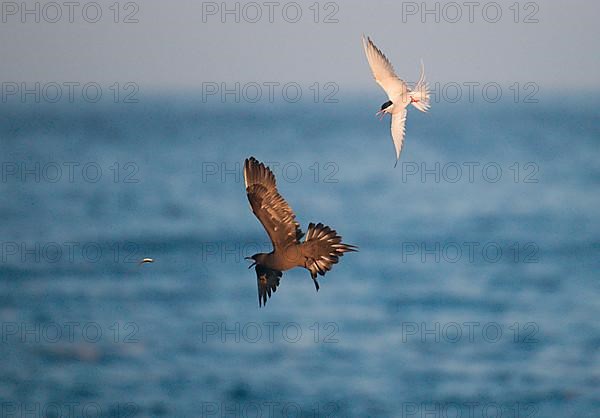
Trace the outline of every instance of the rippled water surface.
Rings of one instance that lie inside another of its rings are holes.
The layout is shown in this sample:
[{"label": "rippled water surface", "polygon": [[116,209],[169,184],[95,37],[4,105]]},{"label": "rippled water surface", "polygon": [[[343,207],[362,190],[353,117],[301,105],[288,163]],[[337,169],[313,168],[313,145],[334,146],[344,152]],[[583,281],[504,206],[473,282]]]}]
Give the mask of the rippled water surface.
[{"label": "rippled water surface", "polygon": [[[426,115],[410,111],[403,157],[395,169],[388,124],[372,118],[377,101],[346,100],[337,105],[208,106],[185,100],[158,98],[134,105],[7,107],[0,115],[2,169],[0,295],[0,399],[4,408],[70,403],[98,406],[104,416],[220,416],[232,410],[239,416],[267,416],[271,406],[277,416],[423,416],[428,409],[453,417],[452,408],[491,417],[497,407],[503,416],[590,417],[600,416],[600,306],[598,272],[600,265],[600,224],[598,220],[600,169],[600,132],[596,103],[557,107],[552,100],[538,104],[439,105]],[[249,209],[241,174],[243,159],[251,155],[272,164],[281,191],[305,227],[311,221],[328,223],[362,251],[347,255],[321,281],[321,290],[316,294],[307,271],[286,272],[280,288],[264,309],[258,309],[255,275],[243,257],[269,248],[268,238]],[[154,264],[136,265],[143,256],[155,258]]]}]

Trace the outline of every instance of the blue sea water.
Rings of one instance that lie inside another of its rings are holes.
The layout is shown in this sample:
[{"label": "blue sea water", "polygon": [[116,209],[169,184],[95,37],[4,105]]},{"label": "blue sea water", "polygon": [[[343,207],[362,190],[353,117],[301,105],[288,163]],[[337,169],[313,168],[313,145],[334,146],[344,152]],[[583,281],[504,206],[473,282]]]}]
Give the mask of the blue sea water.
[{"label": "blue sea water", "polygon": [[[373,116],[381,99],[349,96],[336,104],[208,104],[180,96],[154,96],[135,104],[37,105],[1,105],[0,254],[0,405],[3,417],[29,410],[57,417],[72,403],[78,416],[413,416],[589,417],[600,416],[600,223],[598,218],[600,173],[600,128],[597,100],[566,104],[551,97],[536,103],[437,104],[427,115],[410,110],[405,145],[396,169],[388,122],[379,123]],[[258,308],[255,274],[243,257],[269,248],[269,240],[248,206],[241,171],[244,159],[252,155],[273,167],[280,191],[294,209],[303,228],[313,221],[330,225],[361,252],[348,254],[321,281],[321,290],[316,293],[307,270],[285,272],[281,286],[263,309]],[[142,257],[153,257],[154,264],[137,265]]]}]

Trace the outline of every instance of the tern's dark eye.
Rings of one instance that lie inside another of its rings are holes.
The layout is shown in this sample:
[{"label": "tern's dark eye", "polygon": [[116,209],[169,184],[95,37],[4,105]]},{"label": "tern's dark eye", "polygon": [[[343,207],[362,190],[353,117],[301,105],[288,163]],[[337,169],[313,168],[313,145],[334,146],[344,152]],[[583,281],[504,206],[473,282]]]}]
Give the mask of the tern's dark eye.
[{"label": "tern's dark eye", "polygon": [[383,110],[392,105],[393,104],[392,101],[388,101],[386,102],[381,106],[381,110]]}]

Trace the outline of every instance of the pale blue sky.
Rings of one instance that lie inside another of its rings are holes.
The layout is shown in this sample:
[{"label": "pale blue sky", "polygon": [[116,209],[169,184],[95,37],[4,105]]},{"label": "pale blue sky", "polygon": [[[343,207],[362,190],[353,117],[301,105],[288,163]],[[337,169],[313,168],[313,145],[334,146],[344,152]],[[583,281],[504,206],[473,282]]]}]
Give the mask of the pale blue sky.
[{"label": "pale blue sky", "polygon": [[[507,83],[533,81],[547,90],[554,88],[600,88],[599,18],[600,2],[543,0],[532,6],[520,1],[519,23],[514,23],[514,1],[501,1],[502,18],[496,23],[486,22],[483,13],[484,2],[474,8],[474,22],[470,24],[467,7],[461,6],[463,17],[456,23],[444,22],[444,2],[440,3],[440,24],[431,14],[423,24],[419,15],[407,15],[404,23],[401,11],[423,2],[381,1],[338,1],[335,16],[339,23],[322,23],[326,15],[336,10],[326,1],[319,2],[319,23],[314,23],[314,1],[298,1],[304,15],[298,23],[287,23],[282,16],[283,6],[291,2],[279,2],[274,11],[274,23],[269,23],[268,8],[259,0],[264,17],[256,23],[234,23],[235,16],[228,16],[229,23],[222,23],[220,15],[202,17],[208,2],[143,0],[134,16],[140,23],[114,23],[114,10],[109,9],[113,1],[102,2],[102,19],[97,23],[87,23],[82,17],[81,6],[74,11],[74,23],[68,23],[67,8],[58,23],[48,23],[56,13],[48,8],[40,23],[33,22],[35,15],[27,16],[29,23],[21,23],[20,11],[4,10],[0,27],[0,72],[2,81],[93,81],[105,83],[132,81],[147,89],[182,89],[201,86],[202,82],[293,81],[303,83],[334,81],[347,91],[374,88],[361,47],[360,36],[363,32],[370,35],[393,62],[399,74],[408,80],[417,78],[419,58],[424,58],[429,79],[433,81],[470,81]],[[119,20],[135,10],[122,2]],[[539,23],[522,23],[530,12]],[[446,6],[447,17],[454,18],[456,11]],[[494,18],[493,6],[485,17]],[[27,1],[28,7],[33,8],[36,2]],[[254,10],[246,9],[248,15],[254,16]],[[429,1],[428,8],[434,8],[435,2]]]}]

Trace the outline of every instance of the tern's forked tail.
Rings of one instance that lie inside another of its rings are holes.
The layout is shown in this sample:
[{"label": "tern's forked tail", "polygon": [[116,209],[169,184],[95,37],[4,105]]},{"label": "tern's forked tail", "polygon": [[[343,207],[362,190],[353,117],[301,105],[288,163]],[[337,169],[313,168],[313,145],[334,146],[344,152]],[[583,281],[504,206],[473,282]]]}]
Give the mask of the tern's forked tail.
[{"label": "tern's forked tail", "polygon": [[413,90],[409,93],[411,97],[411,104],[419,110],[423,112],[427,112],[430,107],[430,93],[428,84],[425,78],[424,65],[421,60],[421,72],[419,80],[416,84]]},{"label": "tern's forked tail", "polygon": [[323,275],[332,268],[333,264],[336,264],[341,256],[346,252],[354,252],[359,250],[355,246],[342,243],[342,237],[338,235],[336,231],[320,223],[316,224],[310,223],[307,231],[305,240],[302,245],[302,253],[305,258],[305,263],[304,267],[308,269],[315,284],[316,289],[319,290],[319,285],[316,279],[318,274]]},{"label": "tern's forked tail", "polygon": [[420,91],[411,93],[411,97],[414,99],[410,103],[419,110],[423,112],[427,112],[430,108],[430,100],[429,91],[426,85]]}]

